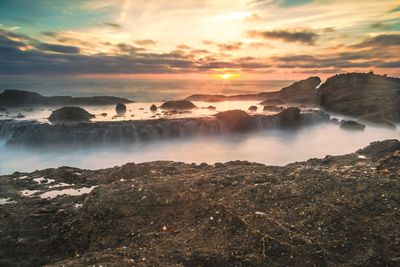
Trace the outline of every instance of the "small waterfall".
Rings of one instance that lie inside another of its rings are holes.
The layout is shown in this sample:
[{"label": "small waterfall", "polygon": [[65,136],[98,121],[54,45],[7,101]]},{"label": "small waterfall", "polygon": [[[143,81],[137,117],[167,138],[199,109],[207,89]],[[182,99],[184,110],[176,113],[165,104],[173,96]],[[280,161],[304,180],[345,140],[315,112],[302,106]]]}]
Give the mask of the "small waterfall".
[{"label": "small waterfall", "polygon": [[[184,119],[136,121],[104,122],[72,124],[68,125],[59,124],[55,125],[45,124],[29,121],[22,121],[8,120],[0,121],[0,138],[4,140],[10,145],[18,145],[39,146],[47,144],[70,145],[78,145],[119,144],[134,143],[185,137],[226,134],[232,131],[226,122],[211,116],[210,118],[190,118]],[[250,118],[251,126],[251,130],[257,131],[282,127],[282,119],[279,114],[270,116],[256,115]],[[300,114],[300,118],[294,125],[306,125],[322,121],[329,121],[329,115],[322,112],[313,112]]]}]

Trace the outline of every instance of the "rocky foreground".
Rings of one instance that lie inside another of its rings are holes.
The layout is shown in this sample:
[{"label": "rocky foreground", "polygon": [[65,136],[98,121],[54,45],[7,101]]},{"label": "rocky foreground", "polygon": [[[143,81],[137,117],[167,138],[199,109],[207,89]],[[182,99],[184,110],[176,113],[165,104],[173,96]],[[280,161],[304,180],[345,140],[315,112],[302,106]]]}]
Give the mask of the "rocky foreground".
[{"label": "rocky foreground", "polygon": [[[139,164],[127,164],[120,167],[93,171],[66,167],[36,171],[32,173],[17,173],[0,177],[0,266],[90,266],[281,266],[399,266],[400,262],[400,140],[388,140],[381,142],[376,142],[354,153],[342,156],[328,156],[323,159],[314,159],[281,167],[276,167],[239,161],[211,165],[203,164],[198,165],[173,162],[154,162]],[[65,192],[76,196],[61,195]]]}]

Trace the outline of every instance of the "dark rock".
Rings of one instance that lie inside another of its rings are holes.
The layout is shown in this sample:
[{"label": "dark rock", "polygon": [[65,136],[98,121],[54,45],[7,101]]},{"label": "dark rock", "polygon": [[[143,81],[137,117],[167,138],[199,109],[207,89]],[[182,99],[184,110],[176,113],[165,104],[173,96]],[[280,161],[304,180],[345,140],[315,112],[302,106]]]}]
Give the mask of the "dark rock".
[{"label": "dark rock", "polygon": [[6,108],[2,107],[0,107],[0,112],[6,112],[8,110]]},{"label": "dark rock", "polygon": [[167,109],[180,110],[184,110],[193,109],[197,107],[190,101],[186,100],[174,100],[172,101],[168,101],[163,103],[160,107],[162,109]]},{"label": "dark rock", "polygon": [[0,105],[6,107],[12,107],[35,106],[54,106],[77,105],[111,105],[119,103],[130,103],[134,101],[126,99],[117,97],[107,96],[83,97],[60,96],[46,97],[34,92],[17,90],[4,90],[0,95]]},{"label": "dark rock", "polygon": [[284,88],[277,92],[273,92],[266,96],[264,101],[259,104],[263,105],[274,105],[284,103],[294,103],[313,104],[317,104],[318,100],[316,87],[321,83],[321,79],[318,77],[310,77],[306,79],[296,82],[289,86]]},{"label": "dark rock", "polygon": [[216,110],[216,107],[211,105],[207,107],[207,109],[212,110]]},{"label": "dark rock", "polygon": [[364,130],[366,126],[363,124],[356,122],[358,121],[350,120],[344,120],[340,123],[340,127],[344,129],[351,130],[355,130],[362,131]]},{"label": "dark rock", "polygon": [[258,107],[257,109],[257,106],[250,106],[248,110],[253,112],[257,111]]},{"label": "dark rock", "polygon": [[109,114],[106,113],[102,113],[99,115],[105,117]]},{"label": "dark rock", "polygon": [[266,105],[268,106],[264,106],[263,111],[278,112],[283,111],[285,108],[281,106],[276,106]]},{"label": "dark rock", "polygon": [[251,130],[252,126],[251,116],[244,111],[240,110],[231,110],[229,111],[221,112],[216,114],[215,117],[220,120],[224,121],[231,130],[234,131],[239,132]]},{"label": "dark rock", "polygon": [[300,123],[301,116],[300,115],[301,111],[299,108],[295,107],[290,107],[277,114],[281,126],[286,127],[294,127],[299,125]]},{"label": "dark rock", "polygon": [[346,74],[336,75],[328,79],[325,83],[321,85],[318,91],[320,99],[320,105],[326,110],[352,116],[367,121],[377,123],[400,122],[400,79],[377,75],[370,73],[348,73]]},{"label": "dark rock", "polygon": [[17,118],[25,118],[25,115],[21,114],[18,114],[14,117]]},{"label": "dark rock", "polygon": [[157,107],[157,106],[153,104],[154,105],[151,105],[150,109],[152,112],[156,112],[158,108]]},{"label": "dark rock", "polygon": [[50,122],[55,123],[59,123],[78,122],[86,122],[95,117],[95,116],[91,114],[82,108],[78,107],[63,107],[52,112],[52,113],[48,119]]},{"label": "dark rock", "polygon": [[123,103],[119,103],[116,105],[116,109],[115,109],[118,116],[121,116],[125,114],[127,109],[125,105]]}]

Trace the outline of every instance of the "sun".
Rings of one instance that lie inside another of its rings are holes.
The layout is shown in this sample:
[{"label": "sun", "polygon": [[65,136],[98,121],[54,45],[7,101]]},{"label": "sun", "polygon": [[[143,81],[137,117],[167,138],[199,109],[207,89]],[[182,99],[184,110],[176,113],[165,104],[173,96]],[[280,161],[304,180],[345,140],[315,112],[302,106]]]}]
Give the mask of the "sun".
[{"label": "sun", "polygon": [[219,74],[218,76],[220,79],[227,80],[238,77],[239,75],[240,74],[226,73],[222,73],[224,74]]}]

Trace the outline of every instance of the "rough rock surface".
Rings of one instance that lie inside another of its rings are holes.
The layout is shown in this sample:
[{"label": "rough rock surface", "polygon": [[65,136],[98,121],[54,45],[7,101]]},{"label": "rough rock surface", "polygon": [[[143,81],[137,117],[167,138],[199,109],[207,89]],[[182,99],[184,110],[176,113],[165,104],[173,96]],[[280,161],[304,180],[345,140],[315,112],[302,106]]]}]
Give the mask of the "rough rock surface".
[{"label": "rough rock surface", "polygon": [[370,73],[348,73],[331,77],[325,83],[321,85],[318,91],[320,98],[320,105],[328,111],[336,112],[371,122],[382,123],[386,123],[387,121],[400,122],[400,79],[377,75]]},{"label": "rough rock surface", "polygon": [[[36,171],[32,173],[17,173],[0,177],[0,232],[0,266],[6,266],[145,266],[398,266],[400,262],[399,240],[400,180],[399,156],[400,144],[399,140],[389,140],[382,142],[376,142],[354,153],[342,156],[328,156],[323,159],[313,159],[280,167],[237,161],[212,165],[168,162],[133,163],[114,168],[90,171],[66,167]],[[68,183],[63,188],[77,188],[97,186],[91,193],[78,196],[60,196],[51,199],[41,198],[43,193],[55,190],[55,184]],[[21,195],[21,190],[36,190],[31,196]]]},{"label": "rough rock surface", "polygon": [[195,106],[191,101],[185,100],[173,100],[171,101],[167,101],[163,103],[160,107],[162,109],[183,110],[188,110],[196,108],[196,104]]},{"label": "rough rock surface", "polygon": [[91,114],[84,109],[79,107],[63,107],[52,112],[48,119],[50,122],[55,123],[59,123],[78,122],[86,122],[95,117],[95,115]]},{"label": "rough rock surface", "polygon": [[106,96],[84,97],[58,96],[46,97],[34,92],[17,90],[4,90],[0,95],[0,106],[9,107],[39,106],[55,106],[78,105],[114,105],[118,103],[130,103],[134,101],[118,97]]}]

